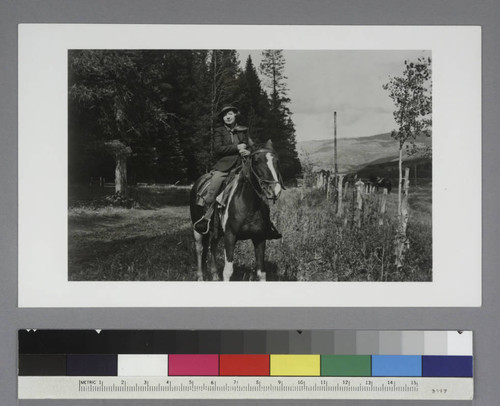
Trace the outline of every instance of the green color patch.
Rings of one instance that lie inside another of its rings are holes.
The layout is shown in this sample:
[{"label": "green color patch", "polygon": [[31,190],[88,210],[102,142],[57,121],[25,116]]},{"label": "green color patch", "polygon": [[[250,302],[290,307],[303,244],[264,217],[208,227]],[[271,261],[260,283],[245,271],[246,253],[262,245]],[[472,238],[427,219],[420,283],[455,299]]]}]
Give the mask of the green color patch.
[{"label": "green color patch", "polygon": [[321,355],[321,376],[371,376],[371,355]]}]

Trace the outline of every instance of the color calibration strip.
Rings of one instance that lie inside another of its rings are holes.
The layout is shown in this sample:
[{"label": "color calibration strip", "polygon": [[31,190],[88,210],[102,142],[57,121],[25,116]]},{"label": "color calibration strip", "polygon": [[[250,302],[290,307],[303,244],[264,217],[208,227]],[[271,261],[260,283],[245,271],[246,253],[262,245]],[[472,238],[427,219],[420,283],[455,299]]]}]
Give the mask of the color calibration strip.
[{"label": "color calibration strip", "polygon": [[[213,343],[201,343],[206,332],[176,331],[72,331],[38,330],[19,332],[19,398],[254,398],[395,399],[471,399],[473,369],[472,332],[442,331],[421,332],[417,331],[274,331],[270,332],[250,331],[209,331]],[[246,353],[245,338],[266,338],[258,353]],[[202,346],[216,348],[218,353],[201,353]],[[268,350],[285,348],[288,353],[267,353]],[[177,341],[178,337],[191,338],[190,342]],[[143,353],[144,348],[157,353]],[[353,332],[356,346],[352,344]]]},{"label": "color calibration strip", "polygon": [[155,377],[178,376],[298,376],[385,377],[473,377],[473,356],[463,356],[367,355],[274,354],[269,355],[265,354],[173,354],[167,355],[95,354],[39,355],[25,354],[19,356],[19,376],[144,376]]}]

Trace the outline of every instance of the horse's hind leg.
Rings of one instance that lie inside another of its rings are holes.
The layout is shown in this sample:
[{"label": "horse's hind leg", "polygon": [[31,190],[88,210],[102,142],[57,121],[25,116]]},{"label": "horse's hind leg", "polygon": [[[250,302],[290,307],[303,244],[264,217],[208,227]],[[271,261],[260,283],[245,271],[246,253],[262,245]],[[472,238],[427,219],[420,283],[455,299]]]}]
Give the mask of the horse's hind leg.
[{"label": "horse's hind leg", "polygon": [[226,232],[224,236],[224,245],[225,263],[223,271],[223,281],[229,281],[233,273],[234,250],[235,246],[236,240],[235,236],[230,232]]},{"label": "horse's hind leg", "polygon": [[207,255],[208,249],[208,235],[203,235],[194,230],[193,230],[195,241],[195,245],[197,260],[197,281],[203,281],[205,272]]},{"label": "horse's hind leg", "polygon": [[255,240],[254,238],[253,242],[255,250],[256,266],[256,274],[259,281],[266,281],[266,273],[264,267],[265,252],[266,240]]}]

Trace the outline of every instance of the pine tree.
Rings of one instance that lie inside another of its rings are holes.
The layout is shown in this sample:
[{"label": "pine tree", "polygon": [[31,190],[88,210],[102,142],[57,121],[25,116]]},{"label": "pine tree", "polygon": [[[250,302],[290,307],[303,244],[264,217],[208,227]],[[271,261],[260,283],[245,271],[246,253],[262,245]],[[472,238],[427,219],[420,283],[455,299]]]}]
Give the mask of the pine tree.
[{"label": "pine tree", "polygon": [[[100,160],[104,162],[104,150],[116,160],[115,175],[116,192],[126,194],[127,177],[137,181],[155,181],[161,168],[160,151],[170,151],[168,158],[176,162],[177,173],[171,176],[177,178],[187,171],[182,149],[176,148],[167,149],[163,145],[178,145],[179,141],[172,141],[180,134],[175,122],[176,117],[168,104],[172,93],[171,82],[174,76],[165,71],[165,58],[162,51],[134,51],[84,50],[69,52],[69,131],[70,155],[80,157],[70,168],[71,180],[80,179],[89,172],[85,161],[93,162],[91,156],[96,153]],[[94,162],[90,171],[102,170],[102,165]]]},{"label": "pine tree", "polygon": [[284,75],[285,65],[285,60],[282,50],[265,50],[261,53],[263,58],[260,65],[260,71],[267,79],[267,85],[270,90],[271,110],[281,110],[283,113],[286,109],[286,105],[291,101],[286,97],[288,89],[286,85],[286,81],[288,78]]},{"label": "pine tree", "polygon": [[246,124],[249,128],[249,135],[256,143],[262,143],[266,141],[269,136],[266,130],[266,124],[268,120],[270,106],[266,95],[262,88],[260,79],[249,55],[246,62],[244,71],[239,74],[238,81],[238,85],[236,89],[235,99],[238,99],[238,104],[241,114],[239,121]]},{"label": "pine tree", "polygon": [[207,60],[208,51],[164,51],[164,74],[171,84],[169,95],[166,105],[168,110],[174,114],[172,122],[175,132],[175,139],[168,140],[169,147],[164,149],[165,155],[175,145],[177,146],[171,151],[178,150],[184,158],[184,161],[173,167],[166,156],[162,161],[162,167],[163,177],[177,177],[174,182],[179,180],[186,181],[196,179],[200,174],[205,172],[209,165],[209,155],[206,146],[210,144],[209,124],[210,120],[209,76]]},{"label": "pine tree", "polygon": [[237,86],[237,80],[239,72],[237,51],[233,50],[211,50],[209,60],[209,71],[211,88],[210,91],[210,108],[211,124],[210,133],[212,138],[211,145],[213,144],[213,136],[214,130],[217,125],[217,114],[225,104],[233,104],[239,100],[234,100],[235,90]]},{"label": "pine tree", "polygon": [[285,67],[285,60],[282,50],[264,50],[262,54],[263,58],[260,65],[260,71],[268,81],[266,83],[269,90],[270,104],[270,110],[267,127],[270,133],[273,144],[279,155],[282,174],[285,179],[293,178],[299,174],[301,170],[300,163],[296,149],[295,128],[292,118],[292,113],[288,106],[290,100],[287,95],[288,89],[286,83],[287,78],[284,73]]},{"label": "pine tree", "polygon": [[[126,166],[128,156],[130,155],[134,129],[129,113],[132,99],[134,94],[132,88],[137,78],[135,54],[131,52],[109,51],[89,51],[70,51],[69,56],[69,98],[70,118],[76,118],[75,122],[70,124],[70,130],[75,130],[75,134],[70,131],[69,143],[71,152],[78,154],[79,143],[83,143],[88,148],[93,148],[101,151],[108,151],[115,160],[115,188],[116,192],[126,196],[127,190]],[[91,118],[90,122],[84,119]]]}]

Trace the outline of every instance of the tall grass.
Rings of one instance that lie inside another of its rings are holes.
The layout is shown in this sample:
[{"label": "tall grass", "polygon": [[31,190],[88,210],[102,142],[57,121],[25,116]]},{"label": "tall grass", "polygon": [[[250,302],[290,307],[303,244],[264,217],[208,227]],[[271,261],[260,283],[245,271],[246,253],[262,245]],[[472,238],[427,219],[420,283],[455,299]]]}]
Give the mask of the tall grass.
[{"label": "tall grass", "polygon": [[[395,265],[394,242],[396,222],[394,197],[389,194],[388,209],[384,225],[378,225],[378,195],[372,195],[365,207],[361,228],[356,225],[352,202],[346,201],[344,216],[337,218],[335,206],[331,200],[326,200],[324,194],[318,190],[305,191],[296,189],[287,192],[272,211],[274,221],[284,236],[282,240],[269,242],[266,254],[271,269],[277,269],[271,278],[277,280],[322,281],[428,281],[432,279],[432,245],[430,219],[425,221],[426,214],[414,210],[409,227],[410,251],[407,256],[404,267],[398,270]],[[238,261],[245,263],[253,260],[250,248],[248,243],[238,249]]]},{"label": "tall grass", "polygon": [[[383,226],[378,226],[377,195],[370,197],[366,204],[361,227],[357,226],[351,200],[346,201],[344,217],[336,217],[334,203],[317,190],[299,188],[287,190],[271,210],[273,220],[283,235],[282,240],[268,242],[266,252],[266,269],[269,281],[432,281],[431,187],[414,188],[410,196],[410,220],[408,230],[410,245],[403,268],[398,270],[395,266],[394,243],[396,224],[396,194],[388,195],[386,220]],[[134,209],[104,206],[101,199],[98,205],[88,204],[96,201],[91,193],[87,199],[83,198],[69,210],[69,280],[195,280],[196,265],[188,206],[188,188],[171,186],[133,189],[135,201],[140,202]],[[251,241],[242,241],[237,244],[235,255],[235,280],[250,280],[255,260]],[[221,243],[219,261],[220,271],[224,263]]]}]

